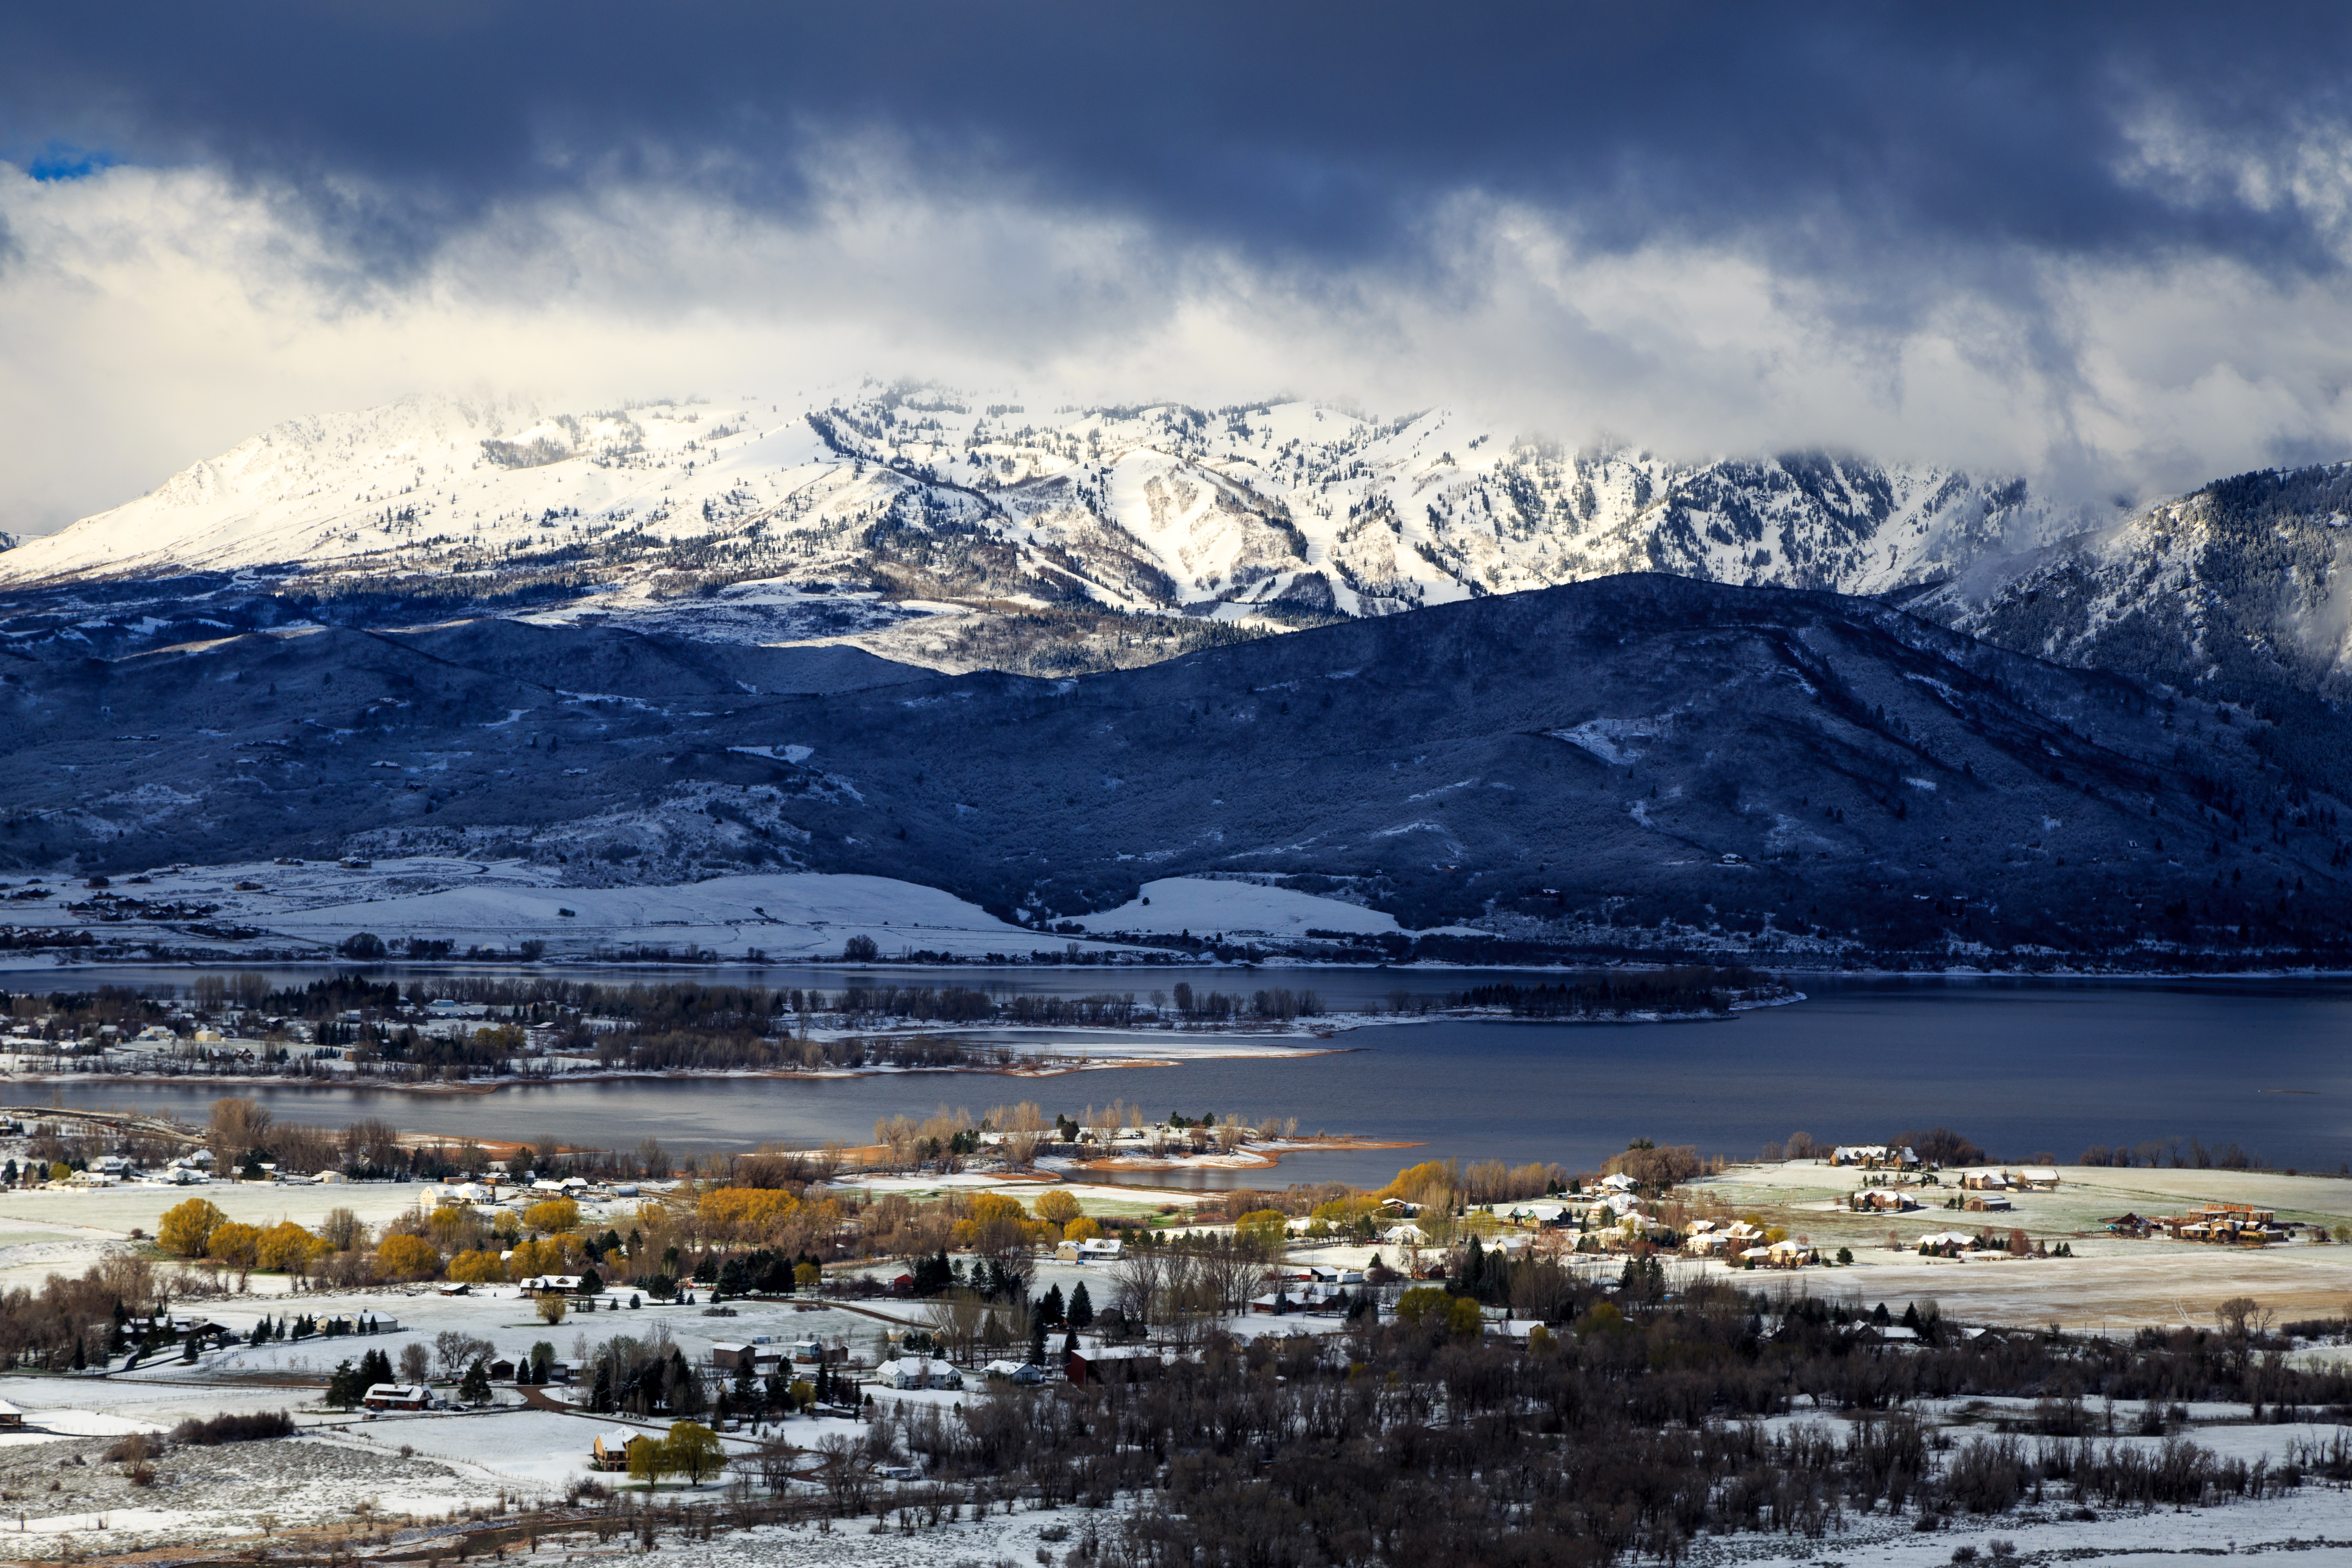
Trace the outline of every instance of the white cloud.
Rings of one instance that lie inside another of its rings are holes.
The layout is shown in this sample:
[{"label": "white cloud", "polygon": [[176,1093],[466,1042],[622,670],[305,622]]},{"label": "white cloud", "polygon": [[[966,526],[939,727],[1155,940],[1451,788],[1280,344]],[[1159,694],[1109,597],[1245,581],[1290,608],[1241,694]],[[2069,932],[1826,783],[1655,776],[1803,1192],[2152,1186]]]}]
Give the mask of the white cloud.
[{"label": "white cloud", "polygon": [[500,209],[396,282],[359,272],[288,216],[294,207],[201,172],[125,169],[46,185],[0,168],[0,217],[14,250],[0,267],[0,420],[12,434],[0,528],[39,531],[111,505],[280,418],[430,391],[524,395],[555,405],[700,391],[783,397],[871,374],[1019,388],[1032,400],[1234,402],[1286,391],[1399,412],[1444,401],[1574,442],[1607,433],[1683,456],[1811,445],[2028,472],[2079,492],[2182,487],[2227,470],[2352,448],[2352,295],[2340,280],[2279,283],[2227,262],[2060,263],[2019,251],[1997,275],[1907,276],[1887,289],[1823,282],[1818,268],[1777,265],[1773,240],[1593,253],[1549,213],[1465,194],[1433,211],[1407,258],[1341,268],[1171,243],[1140,222],[922,185],[873,149],[842,148],[800,217],[751,215],[706,196],[630,186]]}]

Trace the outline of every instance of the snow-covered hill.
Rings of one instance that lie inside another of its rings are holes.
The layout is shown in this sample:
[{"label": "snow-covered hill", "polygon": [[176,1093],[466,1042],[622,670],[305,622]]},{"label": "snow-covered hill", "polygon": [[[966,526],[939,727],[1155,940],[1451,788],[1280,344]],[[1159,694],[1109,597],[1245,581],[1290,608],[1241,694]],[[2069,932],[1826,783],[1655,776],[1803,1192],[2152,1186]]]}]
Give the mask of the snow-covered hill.
[{"label": "snow-covered hill", "polygon": [[0,586],[285,567],[314,581],[369,580],[489,593],[557,581],[658,600],[773,579],[877,587],[895,599],[1296,623],[1325,615],[1375,615],[1641,569],[1718,581],[1874,592],[1941,576],[2000,549],[2039,544],[2082,526],[2013,480],[1811,455],[1679,465],[1632,448],[1566,451],[1440,410],[1385,422],[1310,404],[1046,410],[871,385],[856,394],[799,404],[746,399],[557,414],[524,405],[417,397],[379,409],[291,421],[179,473],[152,493],[0,555]]}]

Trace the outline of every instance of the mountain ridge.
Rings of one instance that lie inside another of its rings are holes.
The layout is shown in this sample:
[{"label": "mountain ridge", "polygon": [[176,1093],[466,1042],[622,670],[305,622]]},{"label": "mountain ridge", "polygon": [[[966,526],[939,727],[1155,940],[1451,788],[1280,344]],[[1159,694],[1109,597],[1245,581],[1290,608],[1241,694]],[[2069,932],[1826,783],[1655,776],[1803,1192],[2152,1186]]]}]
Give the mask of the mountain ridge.
[{"label": "mountain ridge", "polygon": [[[467,593],[484,599],[536,592],[614,612],[759,582],[849,585],[898,604],[954,605],[967,615],[1207,621],[1275,630],[1337,616],[1381,615],[1635,570],[1668,570],[1709,580],[1873,592],[1927,582],[2018,542],[2055,538],[2082,520],[2033,496],[2021,481],[1810,453],[1679,465],[1629,447],[1577,451],[1515,439],[1445,409],[1386,422],[1307,403],[1030,411],[927,391],[872,388],[825,402],[634,405],[590,413],[548,413],[532,405],[431,398],[284,423],[177,474],[152,492],[0,555],[0,592],[92,592],[143,578],[263,575],[279,591]],[[888,650],[922,660],[924,643]]]},{"label": "mountain ridge", "polygon": [[0,779],[0,865],[87,873],[278,855],[534,860],[566,884],[666,884],[753,870],[847,871],[937,886],[1043,933],[1129,900],[1147,879],[1237,875],[1366,904],[1416,930],[1467,924],[1530,954],[1636,956],[1721,951],[1799,964],[1894,954],[1930,963],[2032,964],[2066,957],[2150,967],[2336,961],[2352,934],[2339,795],[2288,776],[2273,761],[2277,727],[2185,694],[2012,654],[1867,599],[1641,574],[1344,622],[1092,676],[940,675],[839,647],[764,647],[632,630],[483,618],[396,634],[345,629],[250,635],[108,660],[11,658],[0,664],[0,739],[18,765]]}]

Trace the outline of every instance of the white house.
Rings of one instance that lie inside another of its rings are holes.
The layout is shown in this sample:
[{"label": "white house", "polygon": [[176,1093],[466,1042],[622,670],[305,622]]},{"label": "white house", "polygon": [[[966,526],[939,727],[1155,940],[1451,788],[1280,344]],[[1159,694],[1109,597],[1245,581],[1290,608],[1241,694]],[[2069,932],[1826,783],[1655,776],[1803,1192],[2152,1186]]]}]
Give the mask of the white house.
[{"label": "white house", "polygon": [[960,1371],[945,1362],[918,1356],[898,1358],[882,1363],[877,1369],[877,1380],[887,1388],[904,1390],[927,1389],[961,1389],[963,1379]]},{"label": "white house", "polygon": [[984,1375],[992,1380],[1008,1381],[1020,1385],[1034,1385],[1043,1383],[1045,1375],[1043,1370],[1034,1363],[1014,1362],[1001,1359],[989,1362],[982,1369]]},{"label": "white house", "polygon": [[1055,1255],[1057,1261],[1083,1263],[1117,1261],[1122,1256],[1123,1245],[1120,1239],[1110,1237],[1095,1237],[1076,1241],[1064,1240],[1056,1245]]},{"label": "white house", "polygon": [[1601,1178],[1596,1184],[1597,1188],[1610,1193],[1625,1194],[1636,1191],[1639,1184],[1633,1179],[1622,1173],[1612,1173]]}]

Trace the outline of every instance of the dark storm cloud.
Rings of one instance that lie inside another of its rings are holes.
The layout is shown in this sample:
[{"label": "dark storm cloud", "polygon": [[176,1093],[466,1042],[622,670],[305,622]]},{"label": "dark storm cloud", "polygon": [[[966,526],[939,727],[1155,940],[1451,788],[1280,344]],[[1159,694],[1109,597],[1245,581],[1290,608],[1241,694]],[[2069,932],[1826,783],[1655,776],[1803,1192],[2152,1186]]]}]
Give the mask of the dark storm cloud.
[{"label": "dark storm cloud", "polygon": [[1434,201],[1467,190],[1545,209],[1591,250],[1659,242],[1771,246],[1778,268],[1841,280],[1900,310],[1901,291],[1873,281],[1882,269],[1976,266],[2003,250],[2102,258],[2219,254],[2284,275],[2333,268],[2332,214],[2297,198],[2292,173],[2308,148],[2344,138],[2351,15],[2340,8],[2116,6],[985,6],[964,4],[520,5],[233,4],[18,6],[0,27],[0,153],[25,161],[44,145],[151,163],[206,163],[294,201],[362,268],[396,274],[501,203],[618,184],[680,188],[790,219],[808,198],[813,159],[871,140],[939,191],[1139,219],[1168,237],[1309,263],[1411,262]]}]

